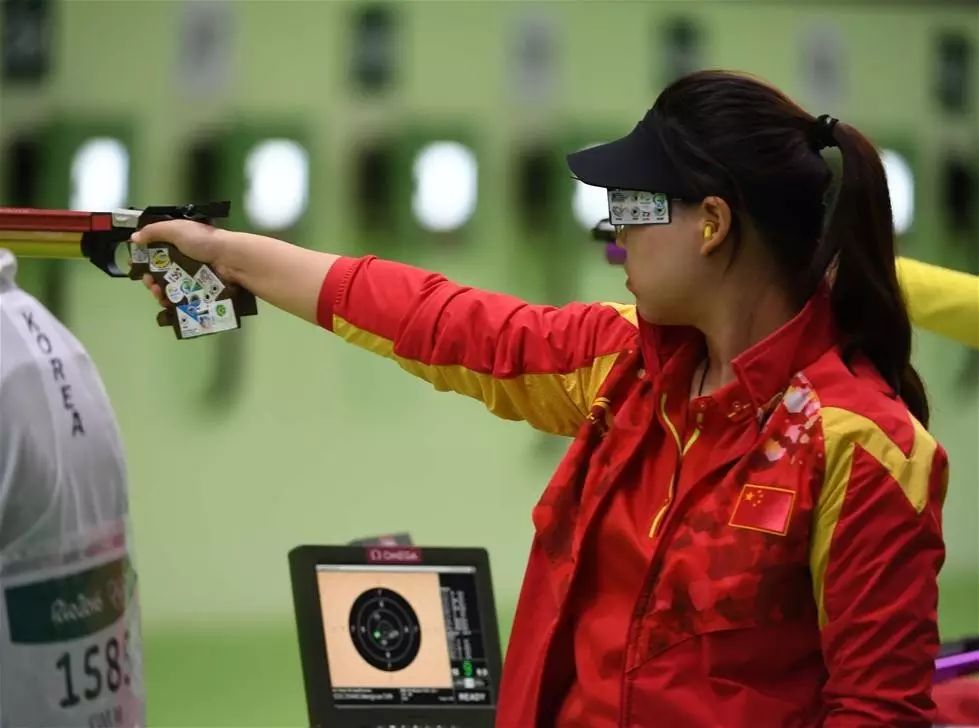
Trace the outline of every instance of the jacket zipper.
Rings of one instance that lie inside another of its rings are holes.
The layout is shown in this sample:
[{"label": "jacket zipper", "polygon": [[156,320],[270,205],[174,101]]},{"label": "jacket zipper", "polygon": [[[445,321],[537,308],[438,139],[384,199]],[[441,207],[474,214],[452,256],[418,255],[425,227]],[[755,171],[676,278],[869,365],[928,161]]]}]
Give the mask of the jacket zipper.
[{"label": "jacket zipper", "polygon": [[[666,501],[655,515],[648,535],[650,539],[655,537],[665,515],[673,501],[675,485],[678,473],[682,465],[682,459],[700,437],[703,418],[703,412],[697,414],[695,429],[685,444],[681,443],[679,434],[666,412],[666,406],[667,396],[665,392],[660,397],[660,413],[676,444],[679,454],[679,459],[676,467],[671,475]],[[631,696],[628,689],[628,671],[623,669],[620,693],[622,701],[620,708],[620,726],[625,727],[630,709],[629,703]],[[629,641],[632,641],[633,632],[636,628],[638,623],[634,614],[630,628]],[[626,655],[627,661],[629,651],[627,646]]]},{"label": "jacket zipper", "polygon": [[[679,454],[679,460],[672,474],[665,503],[657,512],[654,518],[648,535],[651,539],[656,535],[664,516],[672,503],[677,475],[682,465],[682,459],[700,437],[703,418],[703,412],[697,414],[695,430],[685,444],[681,443],[679,434],[666,412],[667,393],[661,395],[659,406],[662,417],[676,444]],[[620,712],[620,727],[625,728],[630,710],[630,704],[631,694],[628,687],[628,671],[623,668],[620,692],[621,699]],[[626,660],[628,661],[629,650],[628,645],[632,643],[634,634],[639,622],[634,614],[631,621],[627,643]],[[640,600],[647,598],[641,594]]]},{"label": "jacket zipper", "polygon": [[696,427],[686,443],[682,444],[677,430],[668,416],[666,410],[667,395],[664,391],[660,399],[660,409],[662,417],[676,444],[679,454],[679,459],[677,467],[671,475],[667,496],[663,506],[657,511],[652,522],[648,537],[653,538],[656,534],[663,517],[672,503],[674,495],[674,488],[677,474],[681,466],[683,458],[700,436],[703,413],[698,413],[696,419]]}]

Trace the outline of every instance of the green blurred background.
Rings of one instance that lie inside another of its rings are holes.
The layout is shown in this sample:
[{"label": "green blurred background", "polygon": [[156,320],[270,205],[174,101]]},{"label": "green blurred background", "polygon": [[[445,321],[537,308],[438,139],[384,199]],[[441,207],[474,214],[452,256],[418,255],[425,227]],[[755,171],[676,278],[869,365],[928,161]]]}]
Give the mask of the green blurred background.
[{"label": "green blurred background", "polygon": [[[264,184],[246,175],[247,153],[265,138],[290,139],[308,154],[308,194],[298,216],[270,232],[316,249],[349,254],[374,252],[441,271],[461,281],[547,302],[624,299],[621,271],[607,265],[572,213],[572,184],[561,164],[563,153],[628,131],[667,81],[686,68],[723,67],[754,72],[786,90],[812,112],[840,116],[907,160],[913,183],[913,219],[900,241],[904,255],[977,272],[979,13],[974,3],[616,2],[411,2],[383,5],[341,2],[7,1],[3,4],[5,78],[0,97],[0,204],[65,206],[84,198],[76,154],[92,137],[118,140],[129,156],[121,203],[141,206],[228,196],[235,201],[234,227],[264,229],[242,202]],[[129,456],[132,512],[141,580],[149,717],[153,725],[300,725],[306,721],[285,553],[299,543],[339,543],[374,534],[407,530],[420,545],[485,546],[490,551],[503,640],[507,637],[532,531],[529,513],[566,443],[488,415],[477,402],[433,392],[398,369],[266,306],[239,333],[180,344],[153,323],[155,308],[139,285],[111,281],[87,264],[23,262],[21,280],[65,320],[95,358],[116,408]],[[948,556],[942,576],[941,623],[945,639],[979,631],[979,356],[961,346],[918,331],[915,355],[933,397],[933,430],[950,451],[952,478],[945,514]],[[413,157],[427,140],[464,142],[479,164],[476,214],[454,231],[426,232],[411,216]]]}]

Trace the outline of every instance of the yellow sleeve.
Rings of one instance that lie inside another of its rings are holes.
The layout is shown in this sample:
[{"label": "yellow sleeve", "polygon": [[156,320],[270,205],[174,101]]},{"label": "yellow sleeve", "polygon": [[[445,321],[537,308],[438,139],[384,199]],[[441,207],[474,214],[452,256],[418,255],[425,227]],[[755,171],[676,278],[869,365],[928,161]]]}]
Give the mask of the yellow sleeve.
[{"label": "yellow sleeve", "polygon": [[979,349],[979,276],[943,268],[907,258],[897,258],[897,267],[900,284],[905,296],[911,320],[916,326],[955,340],[973,348]]}]

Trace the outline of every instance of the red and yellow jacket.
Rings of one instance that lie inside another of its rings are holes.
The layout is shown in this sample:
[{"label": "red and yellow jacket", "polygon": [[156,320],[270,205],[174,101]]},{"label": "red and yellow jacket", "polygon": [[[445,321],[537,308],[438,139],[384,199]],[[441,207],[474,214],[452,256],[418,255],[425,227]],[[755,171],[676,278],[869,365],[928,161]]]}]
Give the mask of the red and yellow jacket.
[{"label": "red and yellow jacket", "polygon": [[[692,329],[654,326],[637,321],[633,307],[610,304],[535,306],[510,297],[459,286],[438,275],[369,257],[338,260],[324,281],[318,306],[319,323],[349,341],[391,359],[441,390],[453,390],[481,400],[495,414],[575,439],[532,514],[536,531],[504,666],[497,725],[511,728],[549,725],[583,705],[614,705],[614,716],[581,722],[588,726],[825,726],[927,726],[930,722],[932,665],[938,649],[936,578],[944,557],[940,513],[948,476],[945,453],[866,361],[845,365],[837,348],[826,295],[819,292],[796,318],[733,361],[737,380],[709,396],[689,400],[690,374],[704,353],[702,337]],[[621,650],[580,638],[607,570],[625,570],[602,608],[622,615]]]}]

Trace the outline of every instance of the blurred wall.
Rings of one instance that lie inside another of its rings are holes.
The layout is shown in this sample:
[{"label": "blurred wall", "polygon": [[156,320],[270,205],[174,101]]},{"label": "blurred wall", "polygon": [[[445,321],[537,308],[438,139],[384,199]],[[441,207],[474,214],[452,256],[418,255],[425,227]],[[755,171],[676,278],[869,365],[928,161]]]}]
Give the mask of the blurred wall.
[{"label": "blurred wall", "polygon": [[[46,123],[120,124],[131,137],[131,205],[186,201],[182,154],[198,135],[237,124],[300,129],[311,156],[310,207],[294,232],[296,242],[331,252],[363,254],[348,201],[351,142],[372,130],[434,127],[466,130],[479,160],[479,207],[467,235],[447,240],[423,239],[398,249],[397,257],[476,285],[501,289],[539,301],[563,297],[624,300],[620,271],[608,266],[573,225],[563,227],[561,241],[520,229],[514,208],[510,172],[514,152],[525,140],[570,140],[601,132],[625,134],[651,103],[663,82],[656,28],[678,16],[693,18],[703,30],[703,63],[755,72],[789,92],[814,113],[830,112],[905,153],[916,172],[915,220],[901,246],[907,255],[975,271],[978,242],[950,235],[940,205],[939,164],[950,147],[977,156],[979,76],[973,69],[973,113],[951,121],[937,108],[933,92],[934,39],[940,31],[970,29],[974,49],[979,35],[976,7],[949,4],[627,3],[407,3],[396,7],[401,41],[397,82],[381,99],[352,94],[348,80],[351,4],[336,2],[241,2],[230,5],[232,65],[223,89],[203,96],[189,92],[178,56],[184,2],[74,0],[57,5],[51,76],[38,88],[7,85],[0,96],[0,143]],[[66,318],[96,360],[118,412],[129,458],[150,678],[151,719],[167,724],[267,724],[303,721],[285,553],[299,543],[339,543],[370,534],[406,529],[423,545],[485,545],[490,552],[505,637],[532,533],[530,511],[564,445],[519,424],[494,420],[474,401],[435,393],[391,364],[333,340],[328,334],[263,306],[259,318],[247,320],[234,350],[221,352],[218,337],[180,344],[153,323],[155,308],[139,286],[109,279],[80,262],[67,271],[63,290]],[[941,624],[947,636],[979,631],[979,397],[974,356],[958,345],[919,333],[916,354],[933,398],[933,430],[950,451],[953,469],[946,513],[948,557],[942,580]],[[529,13],[552,29],[556,54],[550,90],[535,103],[521,103],[512,79],[513,30]],[[816,27],[839,41],[845,82],[831,109],[816,103],[800,53]],[[540,245],[577,246],[583,251],[573,285],[554,295]],[[229,400],[211,396],[226,376],[239,382]],[[28,265],[24,280],[41,281],[37,267]]]}]

